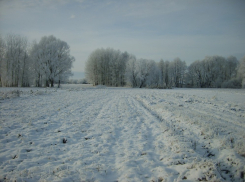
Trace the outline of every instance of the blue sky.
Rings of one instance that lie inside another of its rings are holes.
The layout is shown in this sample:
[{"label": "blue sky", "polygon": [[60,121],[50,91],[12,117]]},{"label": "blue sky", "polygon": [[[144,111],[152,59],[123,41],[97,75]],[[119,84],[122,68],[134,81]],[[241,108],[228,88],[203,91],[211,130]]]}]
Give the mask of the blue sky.
[{"label": "blue sky", "polygon": [[0,32],[2,36],[11,33],[19,34],[27,37],[30,43],[34,40],[39,41],[42,36],[49,35],[53,35],[58,38],[65,41],[70,45],[71,53],[76,59],[73,69],[74,72],[83,72],[85,67],[85,63],[90,53],[97,48],[105,48],[109,47],[134,54],[138,58],[145,58],[157,61],[161,59],[170,61],[177,57],[185,61],[189,64],[194,61],[203,59],[206,56],[218,55],[226,57],[233,55],[239,59],[245,55],[245,0],[0,0]]}]

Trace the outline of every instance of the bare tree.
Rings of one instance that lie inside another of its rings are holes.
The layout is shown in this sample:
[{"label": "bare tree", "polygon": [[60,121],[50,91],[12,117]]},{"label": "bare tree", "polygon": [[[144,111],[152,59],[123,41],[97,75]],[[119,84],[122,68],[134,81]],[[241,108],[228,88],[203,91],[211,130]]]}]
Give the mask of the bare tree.
[{"label": "bare tree", "polygon": [[128,85],[132,87],[137,87],[137,73],[138,75],[136,68],[137,65],[136,58],[134,55],[130,55],[129,61],[127,62],[126,69],[125,73]]},{"label": "bare tree", "polygon": [[1,64],[2,70],[2,84],[5,86],[15,86],[15,87],[19,86],[23,86],[27,84],[28,84],[27,77],[27,71],[26,67],[28,63],[27,42],[27,38],[23,37],[19,35],[11,34],[10,34],[6,36],[5,41],[6,46],[5,47],[4,58],[2,61],[2,66]]},{"label": "bare tree", "polygon": [[161,59],[157,65],[157,66],[159,69],[159,73],[158,73],[160,78],[159,79],[158,87],[161,88],[165,88],[166,87],[165,78],[164,80],[165,74],[164,63],[165,62]]},{"label": "bare tree", "polygon": [[240,82],[236,76],[238,61],[234,56],[231,56],[226,59],[221,56],[207,56],[201,61],[195,61],[187,68],[185,61],[181,61],[179,57],[170,62],[161,60],[158,64],[154,61],[145,59],[138,59],[134,56],[111,49],[98,49],[92,52],[87,62],[86,69],[86,74],[89,81],[95,85],[99,84],[113,86],[121,86],[125,85],[125,79],[129,86],[143,88],[141,87],[158,88],[167,88],[188,86],[189,87],[228,87],[239,88]]},{"label": "bare tree", "polygon": [[105,49],[101,48],[103,49],[98,49],[92,52],[89,57],[86,64],[86,76],[90,83],[93,83],[93,85],[97,85],[120,86],[124,86],[126,83],[125,73],[126,71],[126,65],[128,61],[130,56],[127,52],[122,53],[118,50],[116,50],[109,48]]},{"label": "bare tree", "polygon": [[147,78],[146,85],[149,88],[162,88],[162,77],[160,68],[159,68],[157,63],[155,61],[151,60],[150,62],[149,60],[150,67],[149,74]]},{"label": "bare tree", "polygon": [[207,56],[201,61],[196,61],[191,64],[188,68],[188,72],[187,75],[186,80],[190,86],[195,87],[232,87],[236,88],[239,87],[238,81],[236,77],[237,67],[238,63],[237,59],[233,56],[231,56],[226,59],[224,57],[218,56]]},{"label": "bare tree", "polygon": [[71,76],[71,71],[72,65],[75,60],[70,54],[70,49],[69,45],[65,42],[58,39],[51,35],[51,36],[46,37],[48,36],[42,37],[42,38],[39,43],[34,43],[34,44],[31,51],[31,57],[34,62],[33,64],[35,72],[36,78],[36,84],[37,86],[41,86],[42,81],[44,80],[46,86],[50,86],[52,87],[54,86],[54,82],[58,82],[59,83],[63,80],[70,76]]},{"label": "bare tree", "polygon": [[225,80],[228,80],[233,78],[236,77],[237,71],[237,69],[239,62],[236,57],[232,56],[229,56],[227,59],[227,61],[225,73],[226,74],[225,76]]},{"label": "bare tree", "polygon": [[201,61],[198,60],[194,62],[188,67],[188,71],[186,75],[186,83],[191,87],[195,87],[199,88],[204,87],[204,77],[203,72],[204,68],[203,70],[203,65]]},{"label": "bare tree", "polygon": [[3,77],[2,73],[4,72],[3,67],[4,56],[5,54],[6,49],[4,40],[0,34],[0,87],[2,84],[2,75]]},{"label": "bare tree", "polygon": [[137,75],[137,80],[138,84],[137,84],[139,88],[141,88],[147,86],[147,80],[149,77],[154,68],[153,69],[154,65],[154,61],[152,61],[145,59],[139,59],[137,65],[136,69],[138,74]]},{"label": "bare tree", "polygon": [[175,58],[174,61],[170,62],[169,69],[170,75],[169,73],[172,84],[176,87],[183,87],[184,81],[184,77],[186,69],[187,68],[186,65],[185,61],[181,61],[179,58]]},{"label": "bare tree", "polygon": [[242,88],[245,88],[245,55],[240,61],[240,62],[238,70],[238,75],[242,80]]}]

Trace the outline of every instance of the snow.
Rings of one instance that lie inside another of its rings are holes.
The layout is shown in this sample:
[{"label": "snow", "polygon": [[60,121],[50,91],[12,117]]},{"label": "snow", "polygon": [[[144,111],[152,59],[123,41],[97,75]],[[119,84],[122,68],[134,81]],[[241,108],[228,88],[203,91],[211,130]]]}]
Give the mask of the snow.
[{"label": "snow", "polygon": [[245,168],[245,91],[236,89],[173,89],[169,90],[151,89],[112,88],[102,86],[94,87],[90,85],[64,85],[61,89],[39,88],[0,88],[0,181],[127,181],[244,181]]}]

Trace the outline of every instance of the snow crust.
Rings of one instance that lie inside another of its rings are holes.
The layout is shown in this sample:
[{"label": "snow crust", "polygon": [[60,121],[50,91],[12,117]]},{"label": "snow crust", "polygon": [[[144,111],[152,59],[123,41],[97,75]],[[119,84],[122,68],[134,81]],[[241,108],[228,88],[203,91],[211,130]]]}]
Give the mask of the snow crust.
[{"label": "snow crust", "polygon": [[245,181],[245,94],[244,90],[230,89],[173,89],[169,90],[147,89],[112,88],[102,86],[94,87],[83,87],[67,85],[59,89],[35,88],[0,88],[0,181],[119,181],[236,181]]}]

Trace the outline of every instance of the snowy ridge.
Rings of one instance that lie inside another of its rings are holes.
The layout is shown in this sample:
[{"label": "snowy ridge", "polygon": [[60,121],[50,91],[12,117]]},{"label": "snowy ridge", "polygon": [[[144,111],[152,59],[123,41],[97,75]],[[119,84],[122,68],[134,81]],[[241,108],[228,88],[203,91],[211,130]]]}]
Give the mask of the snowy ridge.
[{"label": "snowy ridge", "polygon": [[[98,87],[94,88],[89,87],[85,88],[75,87],[69,88],[68,86],[61,89],[38,89],[32,92],[41,92],[45,94],[31,94],[31,88],[19,89],[21,94],[17,97],[10,97],[0,101],[0,181],[112,181],[240,181],[244,181],[245,165],[245,107],[243,103],[244,95],[240,90],[226,90],[184,89],[162,90],[115,88]],[[233,102],[231,98],[224,100],[223,96],[233,94],[235,98],[241,102]],[[5,93],[7,89],[1,88],[1,92]]]},{"label": "snowy ridge", "polygon": [[[137,98],[142,104],[145,107],[159,117],[169,128],[168,132],[174,132],[176,139],[179,142],[178,147],[182,147],[181,151],[194,153],[199,161],[212,163],[213,168],[204,175],[203,179],[212,180],[214,175],[218,174],[224,180],[232,181],[240,180],[240,176],[244,168],[245,163],[240,161],[243,159],[245,152],[245,135],[244,106],[235,105],[237,109],[230,108],[230,104],[225,105],[225,107],[213,101],[206,101],[201,99],[185,98],[187,95],[179,94],[175,94],[175,97],[168,97],[174,94],[167,93],[165,99],[167,100],[161,100],[162,94],[153,93],[155,95],[149,95],[147,98],[144,93],[143,96],[137,96]],[[191,151],[186,142],[189,142],[189,146],[195,151]],[[178,162],[184,165],[186,162]],[[241,155],[237,155],[238,152]]]}]

